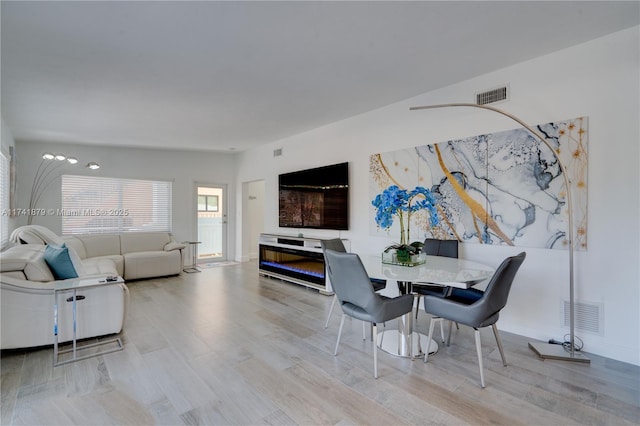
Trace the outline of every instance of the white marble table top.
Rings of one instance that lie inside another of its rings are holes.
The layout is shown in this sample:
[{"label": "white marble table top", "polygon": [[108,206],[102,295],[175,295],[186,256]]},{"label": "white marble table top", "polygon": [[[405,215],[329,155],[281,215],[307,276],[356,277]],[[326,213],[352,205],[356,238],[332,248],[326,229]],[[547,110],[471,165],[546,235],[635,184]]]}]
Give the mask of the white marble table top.
[{"label": "white marble table top", "polygon": [[492,277],[494,269],[486,265],[472,261],[440,256],[427,256],[425,264],[410,267],[387,264],[383,264],[380,255],[362,255],[360,257],[368,275],[372,278],[418,283],[422,282],[438,284],[450,287],[467,288]]}]

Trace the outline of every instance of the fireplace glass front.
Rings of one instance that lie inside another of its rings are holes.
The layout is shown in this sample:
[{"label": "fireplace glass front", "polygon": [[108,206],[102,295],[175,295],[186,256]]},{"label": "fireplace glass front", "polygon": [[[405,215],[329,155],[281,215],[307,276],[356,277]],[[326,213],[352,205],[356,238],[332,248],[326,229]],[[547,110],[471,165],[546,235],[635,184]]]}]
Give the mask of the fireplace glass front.
[{"label": "fireplace glass front", "polygon": [[259,269],[294,278],[325,286],[325,267],[324,258],[322,253],[307,251],[302,249],[298,249],[265,245],[260,245],[259,256]]}]

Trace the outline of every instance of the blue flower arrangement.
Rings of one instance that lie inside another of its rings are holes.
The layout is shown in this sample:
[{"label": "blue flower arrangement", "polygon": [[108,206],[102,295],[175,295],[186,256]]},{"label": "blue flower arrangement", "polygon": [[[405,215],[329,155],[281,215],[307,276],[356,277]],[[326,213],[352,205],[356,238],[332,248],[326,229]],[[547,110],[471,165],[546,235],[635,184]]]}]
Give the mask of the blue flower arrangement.
[{"label": "blue flower arrangement", "polygon": [[[391,185],[375,197],[371,204],[376,208],[375,221],[380,228],[387,229],[393,225],[394,220],[394,216],[398,216],[400,227],[400,244],[388,247],[387,250],[393,248],[401,252],[406,251],[407,255],[414,254],[420,251],[421,243],[416,242],[409,245],[410,237],[410,225],[411,214],[420,210],[428,210],[431,223],[435,227],[438,223],[438,215],[436,207],[436,200],[431,191],[423,187],[419,186],[410,191],[400,188],[396,185]],[[405,226],[405,217],[406,219],[406,229]]]}]

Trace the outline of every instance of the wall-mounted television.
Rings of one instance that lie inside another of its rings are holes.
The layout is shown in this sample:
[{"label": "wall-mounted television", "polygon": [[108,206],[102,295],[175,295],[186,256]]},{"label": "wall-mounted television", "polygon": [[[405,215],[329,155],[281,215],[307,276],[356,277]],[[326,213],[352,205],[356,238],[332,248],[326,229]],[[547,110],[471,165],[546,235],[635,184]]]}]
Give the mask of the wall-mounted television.
[{"label": "wall-mounted television", "polygon": [[343,230],[348,230],[348,201],[349,195],[348,186],[348,162],[316,168],[302,170],[279,175],[279,227]]}]

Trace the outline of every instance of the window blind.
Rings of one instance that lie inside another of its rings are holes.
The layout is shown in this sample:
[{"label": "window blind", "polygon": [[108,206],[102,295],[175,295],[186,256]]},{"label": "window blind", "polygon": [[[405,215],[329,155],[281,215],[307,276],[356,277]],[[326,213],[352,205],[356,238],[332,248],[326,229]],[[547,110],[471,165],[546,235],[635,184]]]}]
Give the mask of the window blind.
[{"label": "window blind", "polygon": [[1,237],[0,246],[4,246],[9,240],[9,234],[10,198],[10,166],[9,159],[4,154],[0,153],[0,207],[1,211],[0,230]]},{"label": "window blind", "polygon": [[62,207],[58,215],[62,217],[62,234],[135,232],[142,231],[162,231],[171,232],[172,216],[172,182],[70,175],[62,175]]}]

